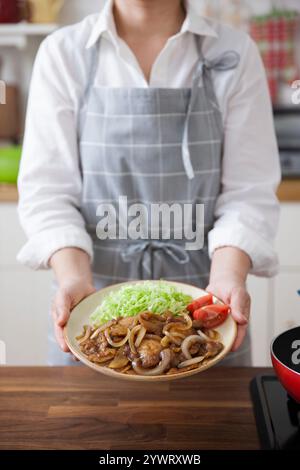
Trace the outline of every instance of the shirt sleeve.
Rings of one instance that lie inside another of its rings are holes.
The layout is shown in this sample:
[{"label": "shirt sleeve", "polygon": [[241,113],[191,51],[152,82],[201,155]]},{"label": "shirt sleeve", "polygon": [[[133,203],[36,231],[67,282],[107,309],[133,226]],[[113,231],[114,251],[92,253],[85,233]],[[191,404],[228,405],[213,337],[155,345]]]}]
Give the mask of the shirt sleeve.
[{"label": "shirt sleeve", "polygon": [[213,229],[209,232],[208,243],[210,257],[217,248],[224,246],[233,246],[239,248],[248,254],[252,262],[252,268],[251,273],[260,276],[271,276],[277,273],[278,261],[273,245],[278,226],[279,212],[279,205],[276,195],[276,190],[281,178],[279,156],[274,127],[271,103],[263,64],[256,45],[249,37],[237,72],[237,80],[230,94],[224,126],[224,145],[222,169],[222,187],[215,209],[215,223]]},{"label": "shirt sleeve", "polygon": [[34,269],[47,268],[50,257],[56,251],[65,247],[75,247],[80,248],[88,253],[92,259],[93,253],[91,240],[85,228],[85,224],[79,209],[80,205],[82,189],[82,180],[80,171],[77,138],[77,113],[74,104],[74,99],[68,82],[70,75],[60,47],[50,36],[42,43],[37,56],[32,77],[26,122],[26,128],[18,183],[20,199],[18,208],[21,224],[29,240],[18,254],[18,261]]}]

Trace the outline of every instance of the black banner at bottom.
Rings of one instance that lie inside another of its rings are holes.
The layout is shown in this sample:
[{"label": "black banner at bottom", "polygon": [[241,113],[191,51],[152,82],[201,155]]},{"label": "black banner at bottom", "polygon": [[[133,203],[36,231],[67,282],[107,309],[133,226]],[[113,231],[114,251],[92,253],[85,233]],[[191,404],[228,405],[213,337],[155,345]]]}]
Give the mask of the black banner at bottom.
[{"label": "black banner at bottom", "polygon": [[32,451],[14,451],[4,450],[0,452],[0,463],[20,466],[24,466],[30,465],[32,469],[35,465],[39,467],[44,464],[48,467],[66,464],[70,465],[82,466],[89,469],[94,468],[129,469],[133,470],[143,468],[148,468],[159,465],[170,468],[174,468],[180,465],[188,466],[192,468],[200,466],[203,468],[209,468],[213,464],[228,464],[234,468],[242,465],[273,464],[284,464],[284,465],[298,457],[298,453],[294,451],[290,452],[284,451],[217,451],[195,450],[183,451],[179,450],[151,451],[134,450],[130,451],[125,450],[99,451],[94,450],[88,451],[44,451],[40,450]]}]

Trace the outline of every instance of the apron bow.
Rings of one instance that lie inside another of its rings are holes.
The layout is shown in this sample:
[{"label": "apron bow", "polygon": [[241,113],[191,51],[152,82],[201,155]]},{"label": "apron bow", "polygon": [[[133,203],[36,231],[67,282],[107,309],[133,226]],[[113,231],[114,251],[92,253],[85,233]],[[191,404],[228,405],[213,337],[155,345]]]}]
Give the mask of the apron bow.
[{"label": "apron bow", "polygon": [[153,251],[157,250],[161,250],[164,252],[177,263],[181,265],[188,263],[190,259],[189,255],[183,247],[171,241],[151,240],[145,241],[139,241],[130,243],[124,250],[121,254],[121,256],[124,262],[129,262],[133,259],[135,255],[142,254],[142,266],[147,273],[148,273],[147,277],[152,277],[152,255]]},{"label": "apron bow", "polygon": [[135,243],[131,243],[122,253],[122,257],[123,261],[127,262],[131,261],[133,256],[144,252],[149,249],[153,251],[156,250],[161,250],[170,256],[173,260],[179,264],[186,264],[190,259],[188,254],[185,249],[181,246],[177,244],[170,241],[165,242],[160,240],[150,240],[148,241],[142,241]]}]

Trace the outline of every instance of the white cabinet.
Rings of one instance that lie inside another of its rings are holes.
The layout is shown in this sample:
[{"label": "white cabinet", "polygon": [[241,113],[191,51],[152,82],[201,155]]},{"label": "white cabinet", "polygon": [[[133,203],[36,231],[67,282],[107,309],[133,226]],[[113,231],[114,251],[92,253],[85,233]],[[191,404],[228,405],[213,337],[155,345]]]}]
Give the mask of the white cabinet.
[{"label": "white cabinet", "polygon": [[16,254],[25,241],[25,237],[19,225],[15,203],[0,203],[0,340],[4,341],[6,345],[7,364],[12,365],[37,365],[46,363],[47,333],[47,326],[50,301],[50,289],[52,275],[48,272],[35,272],[19,265],[16,260]]},{"label": "white cabinet", "polygon": [[4,268],[11,267],[22,268],[18,264],[16,258],[17,253],[24,243],[26,239],[18,220],[16,204],[12,203],[1,203],[0,206],[0,269],[3,270]]},{"label": "white cabinet", "polygon": [[273,334],[271,326],[271,319],[273,314],[272,309],[272,297],[271,282],[267,279],[250,276],[248,280],[248,288],[251,298],[251,310],[250,327],[252,350],[252,364],[258,367],[262,367],[271,365],[269,347]]},{"label": "white cabinet", "polygon": [[34,272],[30,272],[26,270],[0,270],[0,339],[6,343],[6,349],[7,363],[10,365],[42,365],[46,363],[47,336],[47,318],[49,310],[50,294],[49,283],[49,273]]},{"label": "white cabinet", "polygon": [[274,331],[276,335],[286,330],[300,325],[300,298],[297,292],[300,288],[300,268],[294,272],[281,272],[274,282]]},{"label": "white cabinet", "polygon": [[280,221],[277,239],[276,240],[276,247],[279,257],[281,269],[290,268],[298,268],[300,271],[300,203],[283,203],[281,206],[281,210]]}]

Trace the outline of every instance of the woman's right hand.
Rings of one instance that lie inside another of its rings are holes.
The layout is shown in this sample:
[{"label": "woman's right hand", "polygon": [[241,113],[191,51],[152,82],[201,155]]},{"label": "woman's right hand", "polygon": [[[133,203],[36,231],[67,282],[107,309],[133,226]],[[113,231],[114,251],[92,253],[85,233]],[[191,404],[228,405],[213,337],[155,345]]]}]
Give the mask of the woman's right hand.
[{"label": "woman's right hand", "polygon": [[64,339],[63,333],[63,329],[69,319],[72,309],[82,300],[96,291],[95,287],[85,278],[81,278],[71,279],[64,283],[59,285],[59,287],[53,302],[51,311],[54,324],[55,337],[62,351],[66,352],[70,352],[70,351]]}]

